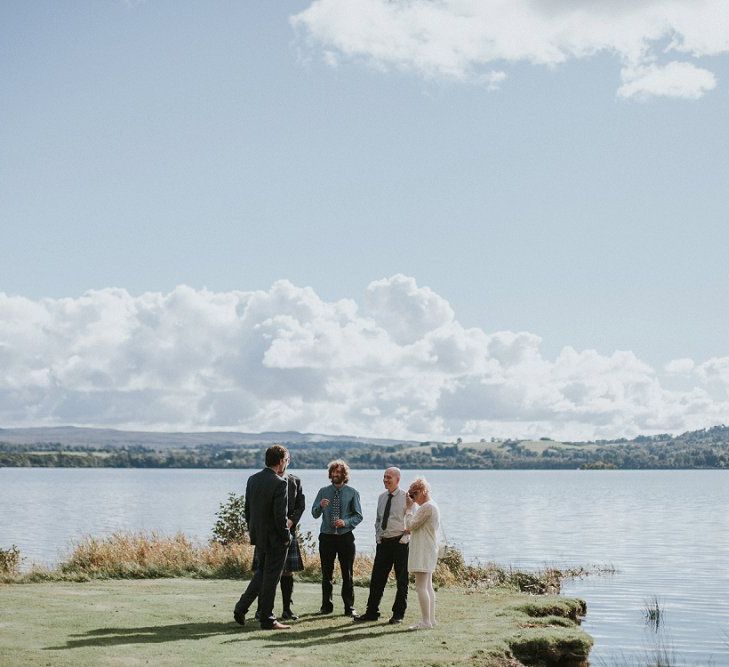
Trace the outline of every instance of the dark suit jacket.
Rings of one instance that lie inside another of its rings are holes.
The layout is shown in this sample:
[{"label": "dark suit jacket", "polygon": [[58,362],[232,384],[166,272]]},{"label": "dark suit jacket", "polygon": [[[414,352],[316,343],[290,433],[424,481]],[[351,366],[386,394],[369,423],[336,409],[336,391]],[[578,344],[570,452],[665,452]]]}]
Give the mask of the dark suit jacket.
[{"label": "dark suit jacket", "polygon": [[298,524],[305,509],[305,500],[300,479],[296,476],[289,473],[287,474],[288,488],[288,517],[292,522],[292,533]]},{"label": "dark suit jacket", "polygon": [[261,471],[250,476],[247,482],[244,514],[248,527],[251,544],[266,550],[283,548],[289,544],[290,534],[287,527],[288,495],[288,485],[286,480],[280,477],[270,468],[266,467]]}]

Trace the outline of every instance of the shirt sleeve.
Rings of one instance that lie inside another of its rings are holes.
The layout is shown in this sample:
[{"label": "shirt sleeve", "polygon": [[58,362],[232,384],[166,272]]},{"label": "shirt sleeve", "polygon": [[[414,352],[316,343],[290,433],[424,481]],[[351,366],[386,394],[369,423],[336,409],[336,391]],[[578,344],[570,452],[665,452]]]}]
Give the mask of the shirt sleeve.
[{"label": "shirt sleeve", "polygon": [[345,522],[345,526],[349,527],[353,530],[363,519],[359,494],[356,490],[352,489],[353,495],[350,504],[350,514]]},{"label": "shirt sleeve", "polygon": [[381,539],[383,532],[381,527],[382,519],[382,514],[380,510],[380,500],[378,496],[377,509],[375,523],[375,540],[378,545],[381,541]]}]

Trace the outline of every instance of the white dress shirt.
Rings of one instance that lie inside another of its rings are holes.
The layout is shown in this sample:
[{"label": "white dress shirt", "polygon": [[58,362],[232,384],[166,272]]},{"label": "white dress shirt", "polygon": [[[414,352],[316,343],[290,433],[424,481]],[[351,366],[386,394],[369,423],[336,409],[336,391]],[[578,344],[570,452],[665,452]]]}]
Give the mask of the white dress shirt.
[{"label": "white dress shirt", "polygon": [[382,541],[382,538],[391,538],[402,535],[405,530],[406,491],[398,487],[393,493],[387,526],[385,530],[382,529],[382,521],[386,504],[388,499],[389,492],[387,490],[379,496],[378,500],[375,524],[375,537],[378,544]]}]

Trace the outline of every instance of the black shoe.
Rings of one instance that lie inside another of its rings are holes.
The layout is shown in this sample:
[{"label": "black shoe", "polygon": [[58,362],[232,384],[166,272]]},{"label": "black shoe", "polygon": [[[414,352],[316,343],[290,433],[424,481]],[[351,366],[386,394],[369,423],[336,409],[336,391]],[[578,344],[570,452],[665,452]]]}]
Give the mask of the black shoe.
[{"label": "black shoe", "polygon": [[256,610],[254,618],[255,618],[255,620],[260,622],[260,610]]},{"label": "black shoe", "polygon": [[394,616],[389,619],[388,623],[393,625],[397,624],[401,624],[403,621],[403,617],[400,617]]},{"label": "black shoe", "polygon": [[363,614],[358,616],[354,615],[353,620],[355,622],[373,622],[379,620],[379,614],[375,614],[367,612]]},{"label": "black shoe", "polygon": [[282,612],[281,618],[284,620],[298,620],[299,617],[293,612],[289,609],[287,609]]},{"label": "black shoe", "polygon": [[244,626],[245,624],[245,614],[238,611],[234,611],[233,615],[235,620],[239,625]]},{"label": "black shoe", "polygon": [[333,613],[333,607],[323,607],[316,613],[320,615],[325,615]]},{"label": "black shoe", "polygon": [[352,617],[356,617],[357,615],[357,611],[353,608],[349,608],[351,609],[345,609],[344,614],[344,616]]}]

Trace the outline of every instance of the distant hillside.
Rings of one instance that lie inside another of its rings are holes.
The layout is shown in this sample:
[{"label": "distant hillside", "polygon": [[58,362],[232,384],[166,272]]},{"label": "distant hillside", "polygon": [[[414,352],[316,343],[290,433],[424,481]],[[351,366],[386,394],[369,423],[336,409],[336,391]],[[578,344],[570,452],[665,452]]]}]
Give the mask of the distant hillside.
[{"label": "distant hillside", "polygon": [[220,431],[187,433],[183,432],[149,432],[63,426],[57,427],[21,428],[0,429],[0,443],[19,445],[57,444],[67,447],[76,447],[106,449],[136,447],[141,447],[158,451],[205,447],[263,446],[277,442],[293,444],[300,444],[328,442],[357,443],[375,446],[388,446],[405,443],[409,441],[388,439],[368,438],[346,435],[324,435],[292,431],[280,432],[246,433]]},{"label": "distant hillside", "polygon": [[154,433],[80,428],[0,429],[0,466],[17,467],[139,467],[162,468],[251,468],[263,465],[263,453],[266,446],[275,441],[284,442],[291,450],[295,468],[322,468],[333,458],[344,457],[353,468],[382,468],[393,465],[411,469],[656,469],[729,468],[729,427],[717,426],[674,436],[666,434],[608,441],[582,442],[560,442],[545,438],[537,440],[481,440],[477,442],[420,442],[285,432],[272,432],[256,434],[219,432],[203,433]]},{"label": "distant hillside", "polygon": [[482,440],[477,442],[427,443],[404,448],[400,455],[400,462],[404,465],[423,467],[501,469],[664,469],[729,468],[729,427],[722,425],[672,436],[668,434],[639,436],[634,439],[601,440],[588,442],[562,442],[544,438],[537,440]]}]

